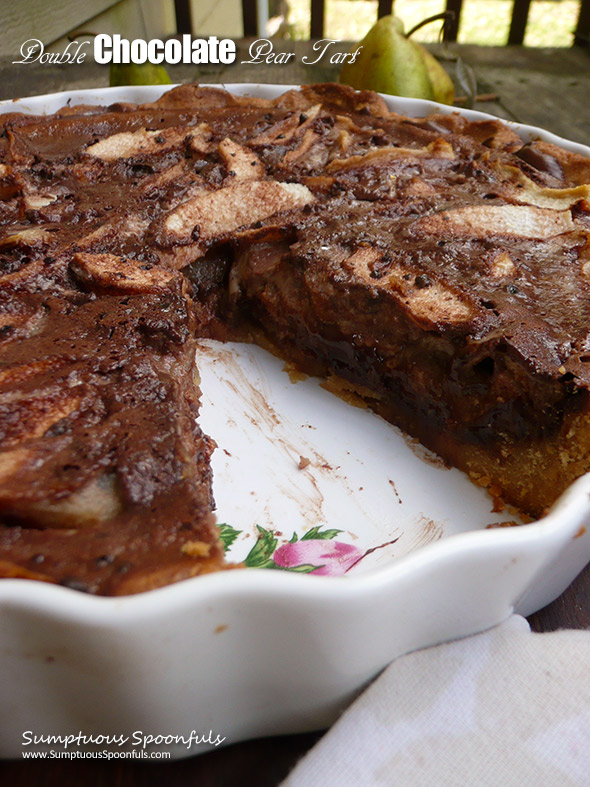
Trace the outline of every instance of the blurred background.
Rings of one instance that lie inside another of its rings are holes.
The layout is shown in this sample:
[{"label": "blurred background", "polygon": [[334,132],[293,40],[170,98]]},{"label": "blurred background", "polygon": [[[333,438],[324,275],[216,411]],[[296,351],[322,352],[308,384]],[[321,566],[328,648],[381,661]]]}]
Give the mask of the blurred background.
[{"label": "blurred background", "polygon": [[[0,53],[4,57],[16,54],[22,42],[31,37],[38,38],[51,50],[62,51],[71,34],[84,30],[93,32],[120,33],[129,38],[163,38],[181,32],[189,32],[198,37],[216,34],[237,39],[244,35],[269,36],[298,40],[321,37],[352,41],[362,38],[380,14],[388,12],[388,3],[377,0],[119,0],[62,0],[52,5],[43,0],[18,0],[12,3],[3,0],[0,15]],[[508,42],[533,47],[568,47],[575,43],[587,47],[590,28],[590,0],[396,0],[393,12],[403,19],[407,30],[425,18],[450,8],[455,12],[458,23],[450,27],[449,40],[488,46],[502,46]],[[440,31],[439,23],[421,29],[415,36],[418,41],[437,41]]]}]

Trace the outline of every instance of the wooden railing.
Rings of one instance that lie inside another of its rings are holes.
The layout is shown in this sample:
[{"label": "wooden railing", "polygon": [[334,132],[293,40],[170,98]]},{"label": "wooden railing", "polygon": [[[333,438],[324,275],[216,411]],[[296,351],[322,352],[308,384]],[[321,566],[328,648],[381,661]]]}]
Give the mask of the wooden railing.
[{"label": "wooden railing", "polygon": [[[523,45],[528,20],[531,0],[514,0],[507,44]],[[590,0],[582,0],[576,28],[574,33],[573,45],[588,46],[590,42]],[[446,8],[454,14],[445,31],[445,39],[449,41],[456,41],[460,22],[463,0],[447,0]],[[559,7],[556,2],[556,14]]]},{"label": "wooden railing", "polygon": [[[527,25],[531,0],[514,0],[513,8],[507,44],[523,44]],[[572,44],[585,47],[590,46],[590,0],[581,0],[580,10]],[[311,0],[310,38],[314,39],[324,37],[326,0]],[[242,0],[243,31],[246,37],[261,35],[257,28],[256,0]],[[445,40],[456,42],[461,18],[463,0],[447,0],[446,9],[453,12],[453,17],[445,27]],[[190,0],[175,0],[178,33],[192,32]],[[378,0],[377,18],[390,14],[392,10],[393,0]]]}]

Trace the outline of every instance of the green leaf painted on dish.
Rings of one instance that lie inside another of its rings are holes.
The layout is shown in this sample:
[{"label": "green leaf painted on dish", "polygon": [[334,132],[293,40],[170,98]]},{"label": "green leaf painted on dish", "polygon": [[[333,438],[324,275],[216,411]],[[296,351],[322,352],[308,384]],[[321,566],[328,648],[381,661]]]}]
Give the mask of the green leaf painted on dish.
[{"label": "green leaf painted on dish", "polygon": [[285,570],[298,573],[309,573],[324,566],[319,566],[308,564],[303,564],[298,566],[286,568],[281,567],[282,570]]},{"label": "green leaf painted on dish", "polygon": [[329,540],[334,539],[337,535],[343,531],[338,529],[334,529],[320,530],[320,526],[316,526],[305,533],[301,538],[301,540]]},{"label": "green leaf painted on dish", "polygon": [[296,566],[280,566],[273,562],[273,564],[264,567],[268,568],[298,573],[310,573],[318,569],[324,567],[310,564],[303,564]]},{"label": "green leaf painted on dish", "polygon": [[256,542],[244,560],[244,565],[248,567],[274,567],[274,562],[272,558],[277,546],[278,541],[271,531],[263,528],[257,524],[258,537]]},{"label": "green leaf painted on dish", "polygon": [[243,531],[235,529],[229,525],[224,523],[219,525],[219,536],[224,548],[224,551],[227,551],[237,538]]}]

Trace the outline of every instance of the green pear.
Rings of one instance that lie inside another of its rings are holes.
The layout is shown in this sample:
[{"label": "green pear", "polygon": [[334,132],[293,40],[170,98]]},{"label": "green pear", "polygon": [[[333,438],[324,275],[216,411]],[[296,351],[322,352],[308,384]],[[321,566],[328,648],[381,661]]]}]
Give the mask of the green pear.
[{"label": "green pear", "polygon": [[454,87],[450,78],[440,63],[422,46],[406,37],[402,21],[394,16],[387,16],[380,18],[360,43],[361,50],[354,63],[347,62],[342,68],[340,74],[340,81],[358,89],[369,89],[389,94],[434,100],[443,103],[453,104],[454,96]]},{"label": "green pear", "polygon": [[171,80],[166,70],[163,66],[149,63],[145,63],[140,65],[134,64],[114,64],[110,64],[109,81],[110,86],[126,86],[164,84],[171,84]]},{"label": "green pear", "polygon": [[429,74],[434,100],[440,103],[452,105],[455,97],[455,89],[451,78],[441,64],[427,49],[417,42],[413,42],[421,52]]},{"label": "green pear", "polygon": [[369,89],[379,92],[408,97],[433,99],[433,93],[428,70],[421,53],[414,43],[406,38],[403,31],[403,23],[392,15],[380,18],[360,43],[362,48],[354,63],[346,62],[340,71],[340,81],[358,89]]}]

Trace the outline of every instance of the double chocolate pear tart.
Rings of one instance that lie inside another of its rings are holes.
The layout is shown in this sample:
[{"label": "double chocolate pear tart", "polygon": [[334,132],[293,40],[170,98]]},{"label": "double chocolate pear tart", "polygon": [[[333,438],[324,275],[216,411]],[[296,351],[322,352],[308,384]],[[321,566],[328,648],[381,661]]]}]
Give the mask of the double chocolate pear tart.
[{"label": "double chocolate pear tart", "polygon": [[187,85],[172,89],[153,104],[67,107],[48,117],[11,113],[0,116],[0,576],[38,579],[102,595],[135,593],[226,567],[213,513],[210,458],[215,443],[198,428],[199,386],[194,352],[196,338],[256,341],[307,372],[331,377],[335,386],[351,388],[373,408],[500,499],[530,516],[540,516],[573,480],[590,468],[590,160],[543,141],[526,143],[502,122],[434,114],[419,120],[392,113],[378,95],[335,85],[316,85],[288,91],[275,100],[234,96],[224,90]]}]

